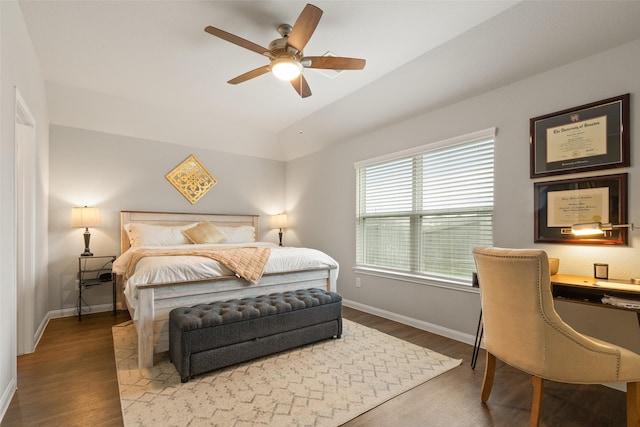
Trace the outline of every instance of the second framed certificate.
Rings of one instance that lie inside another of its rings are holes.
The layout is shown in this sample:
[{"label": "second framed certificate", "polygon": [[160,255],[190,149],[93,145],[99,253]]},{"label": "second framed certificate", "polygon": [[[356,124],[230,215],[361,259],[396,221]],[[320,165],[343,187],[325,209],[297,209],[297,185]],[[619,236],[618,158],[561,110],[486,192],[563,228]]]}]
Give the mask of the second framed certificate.
[{"label": "second framed certificate", "polygon": [[534,183],[535,232],[534,241],[538,243],[610,244],[617,245],[627,245],[627,229],[619,228],[602,235],[590,236],[577,236],[572,233],[572,226],[576,224],[591,223],[611,223],[617,225],[626,223],[627,215],[627,174],[619,174],[558,181]]},{"label": "second framed certificate", "polygon": [[530,178],[630,166],[629,131],[629,93],[620,96],[530,119]]}]

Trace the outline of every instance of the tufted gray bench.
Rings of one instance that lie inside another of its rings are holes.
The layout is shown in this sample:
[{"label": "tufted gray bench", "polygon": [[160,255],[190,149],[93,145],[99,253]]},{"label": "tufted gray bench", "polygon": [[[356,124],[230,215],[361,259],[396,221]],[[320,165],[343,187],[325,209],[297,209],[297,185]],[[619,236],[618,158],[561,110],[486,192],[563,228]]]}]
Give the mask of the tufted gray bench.
[{"label": "tufted gray bench", "polygon": [[195,375],[332,337],[340,338],[342,331],[342,297],[336,293],[314,288],[255,297],[173,309],[169,317],[169,332],[170,358],[184,382]]}]

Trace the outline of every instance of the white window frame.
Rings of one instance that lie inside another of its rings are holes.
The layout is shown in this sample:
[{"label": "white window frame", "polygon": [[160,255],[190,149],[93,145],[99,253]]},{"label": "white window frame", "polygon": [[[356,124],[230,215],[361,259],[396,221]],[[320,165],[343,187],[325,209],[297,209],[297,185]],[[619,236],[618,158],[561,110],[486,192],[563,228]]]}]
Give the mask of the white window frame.
[{"label": "white window frame", "polygon": [[[416,221],[420,223],[420,233],[411,233],[411,252],[415,252],[412,257],[413,261],[409,261],[410,267],[399,269],[376,265],[368,265],[363,262],[364,221],[367,217],[372,218],[376,216],[364,211],[364,202],[361,198],[361,180],[360,171],[370,166],[376,166],[422,155],[429,155],[443,149],[458,145],[480,141],[492,140],[495,154],[495,144],[496,128],[490,128],[467,134],[441,141],[361,161],[354,164],[356,170],[357,180],[356,196],[357,200],[356,225],[356,265],[353,270],[358,274],[364,274],[445,287],[470,288],[471,282],[471,272],[469,272],[468,278],[458,277],[426,271],[421,272],[419,267],[415,265],[418,261],[421,246],[419,241],[424,233],[421,220],[425,213],[415,209],[416,203],[421,203],[420,199],[422,192],[419,187],[422,179],[414,179],[421,171],[414,169],[413,173],[414,177],[412,203],[411,211],[392,213],[387,216],[383,214],[379,216],[399,218],[403,215],[410,217],[410,229],[415,228]],[[482,209],[491,217],[489,226],[492,236],[484,238],[484,244],[493,244],[493,214],[494,210],[493,193],[494,184],[492,185],[491,196],[491,207]],[[472,256],[470,252],[469,257],[472,261]]]}]

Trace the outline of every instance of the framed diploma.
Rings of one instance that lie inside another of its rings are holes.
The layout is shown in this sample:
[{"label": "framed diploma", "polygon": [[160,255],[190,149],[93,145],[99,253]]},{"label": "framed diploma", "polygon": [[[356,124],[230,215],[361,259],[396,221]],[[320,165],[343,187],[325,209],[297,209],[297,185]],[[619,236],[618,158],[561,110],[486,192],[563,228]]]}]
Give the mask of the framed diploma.
[{"label": "framed diploma", "polygon": [[618,224],[626,224],[627,218],[627,173],[623,174],[600,176],[548,182],[534,182],[534,207],[535,211],[534,226],[534,242],[539,243],[603,244],[616,245],[627,245],[627,228],[617,228],[598,235],[576,236],[570,231],[573,224],[596,222]]},{"label": "framed diploma", "polygon": [[628,167],[630,163],[629,125],[630,119],[629,103],[630,94],[620,96],[530,119],[530,178],[622,167]]}]

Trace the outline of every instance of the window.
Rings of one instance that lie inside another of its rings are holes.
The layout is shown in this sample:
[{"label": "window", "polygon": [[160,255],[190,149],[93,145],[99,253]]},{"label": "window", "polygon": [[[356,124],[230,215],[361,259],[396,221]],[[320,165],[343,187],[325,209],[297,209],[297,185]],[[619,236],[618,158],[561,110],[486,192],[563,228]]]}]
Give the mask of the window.
[{"label": "window", "polygon": [[361,267],[426,277],[460,280],[469,280],[475,267],[471,250],[476,246],[491,246],[493,237],[494,138],[495,128],[362,162],[356,163],[357,187],[357,204],[356,257],[357,267]]}]

